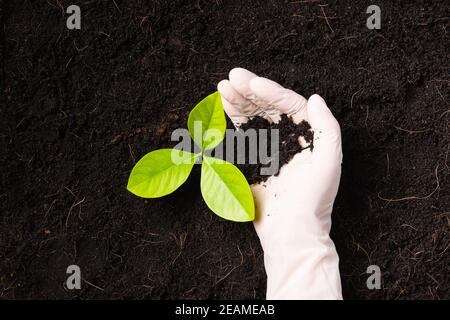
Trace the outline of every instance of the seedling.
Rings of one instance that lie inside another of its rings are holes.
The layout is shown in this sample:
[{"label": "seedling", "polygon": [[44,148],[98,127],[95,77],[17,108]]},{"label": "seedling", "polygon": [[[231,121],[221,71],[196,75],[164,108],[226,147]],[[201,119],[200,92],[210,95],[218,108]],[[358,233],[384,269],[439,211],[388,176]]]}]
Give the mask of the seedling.
[{"label": "seedling", "polygon": [[200,147],[201,151],[197,153],[193,153],[176,149],[162,149],[150,152],[138,161],[132,170],[128,182],[127,189],[137,196],[145,198],[158,198],[172,193],[186,181],[196,161],[201,157],[202,161],[201,168],[201,179],[200,186],[202,195],[208,207],[216,214],[225,219],[238,222],[254,221],[254,203],[252,194],[248,183],[244,176],[237,167],[227,161],[205,155],[205,151],[215,148],[223,139],[226,131],[226,122],[220,94],[216,92],[204,98],[190,113],[188,120],[188,130],[195,143]]}]

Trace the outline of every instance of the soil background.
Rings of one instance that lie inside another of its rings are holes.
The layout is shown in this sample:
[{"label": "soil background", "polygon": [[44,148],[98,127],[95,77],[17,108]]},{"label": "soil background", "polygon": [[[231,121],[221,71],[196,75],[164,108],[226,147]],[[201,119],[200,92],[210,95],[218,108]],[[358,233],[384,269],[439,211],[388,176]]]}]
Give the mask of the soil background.
[{"label": "soil background", "polygon": [[[174,145],[169,136],[174,128],[186,127],[187,113],[203,97],[211,93],[232,67],[240,66],[270,78],[308,97],[315,93],[322,95],[341,124],[344,156],[342,180],[333,213],[332,235],[339,253],[344,299],[450,299],[449,216],[450,203],[449,148],[449,31],[450,1],[376,1],[382,12],[382,30],[366,29],[367,8],[374,1],[268,1],[202,0],[145,1],[5,0],[0,1],[1,26],[0,209],[0,299],[80,298],[215,299],[265,298],[265,280],[261,246],[252,225],[226,222],[209,211],[200,195],[198,170],[180,190],[162,199],[146,200],[134,196],[125,189],[129,173],[137,160],[151,150]],[[65,290],[66,268],[72,264],[80,265],[83,279],[81,290]],[[81,5],[81,30],[67,30],[65,9],[71,4]],[[368,290],[366,268],[374,263],[382,270],[382,290]]]}]

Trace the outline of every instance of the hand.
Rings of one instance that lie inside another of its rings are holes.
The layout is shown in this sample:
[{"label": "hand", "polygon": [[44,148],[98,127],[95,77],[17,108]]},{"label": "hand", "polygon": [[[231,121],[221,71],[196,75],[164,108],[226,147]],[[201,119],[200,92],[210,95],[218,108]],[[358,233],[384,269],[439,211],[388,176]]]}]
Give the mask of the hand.
[{"label": "hand", "polygon": [[271,80],[259,77],[247,70],[235,67],[229,74],[229,80],[222,80],[218,85],[225,111],[236,126],[246,122],[252,117],[261,116],[271,121],[278,122],[282,113],[292,117],[296,124],[304,120],[309,122],[314,132],[314,146],[313,151],[306,149],[295,155],[293,159],[282,167],[278,176],[272,176],[265,182],[251,186],[256,206],[256,218],[254,225],[264,251],[264,260],[267,277],[267,299],[342,299],[338,257],[334,244],[329,236],[331,225],[331,214],[340,179],[342,156],[340,126],[323,100],[319,95],[313,95],[307,100],[292,90],[286,89]]}]

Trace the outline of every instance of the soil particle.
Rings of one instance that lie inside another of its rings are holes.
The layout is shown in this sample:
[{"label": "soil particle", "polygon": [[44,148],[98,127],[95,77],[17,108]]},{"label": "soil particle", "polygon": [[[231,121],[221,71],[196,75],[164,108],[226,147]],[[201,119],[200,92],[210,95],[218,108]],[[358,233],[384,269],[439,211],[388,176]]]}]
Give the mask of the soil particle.
[{"label": "soil particle", "polygon": [[[244,132],[249,129],[262,129],[267,130],[266,154],[279,162],[278,169],[273,175],[277,176],[282,166],[290,161],[295,154],[299,153],[308,148],[313,149],[313,132],[308,122],[303,121],[296,125],[287,115],[283,114],[279,123],[271,123],[263,117],[255,117],[251,119],[246,123],[241,125],[240,129]],[[261,168],[268,165],[259,159],[258,164],[250,164],[249,157],[248,148],[247,148],[245,164],[237,164],[237,166],[243,173],[247,180],[250,184],[259,183],[267,180],[271,175],[261,175]],[[272,154],[271,147],[272,136],[273,132],[272,129],[278,130],[279,148],[277,154]],[[258,148],[262,148],[260,145],[261,139],[265,139],[266,135],[258,135]],[[300,144],[299,138],[303,138],[306,144],[303,148]]]}]

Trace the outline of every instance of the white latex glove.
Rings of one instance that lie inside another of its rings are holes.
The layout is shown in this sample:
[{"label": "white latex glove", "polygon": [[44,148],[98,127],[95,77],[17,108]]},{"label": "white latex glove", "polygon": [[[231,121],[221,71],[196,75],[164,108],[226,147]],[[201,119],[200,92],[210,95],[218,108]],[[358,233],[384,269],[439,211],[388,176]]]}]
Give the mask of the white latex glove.
[{"label": "white latex glove", "polygon": [[251,186],[256,206],[256,218],[254,225],[264,251],[264,261],[267,277],[267,299],[342,299],[339,269],[339,259],[333,242],[329,236],[331,225],[331,213],[340,180],[342,156],[340,126],[323,99],[318,95],[313,95],[308,100],[291,90],[285,89],[273,81],[260,77],[242,68],[234,68],[229,75],[229,80],[223,80],[218,85],[225,111],[236,126],[246,122],[251,117],[258,115],[277,122],[282,112],[293,117],[295,123],[305,120],[309,122],[314,132],[314,147],[312,152],[308,149],[304,150],[282,167],[278,176],[272,176],[265,182]]}]

